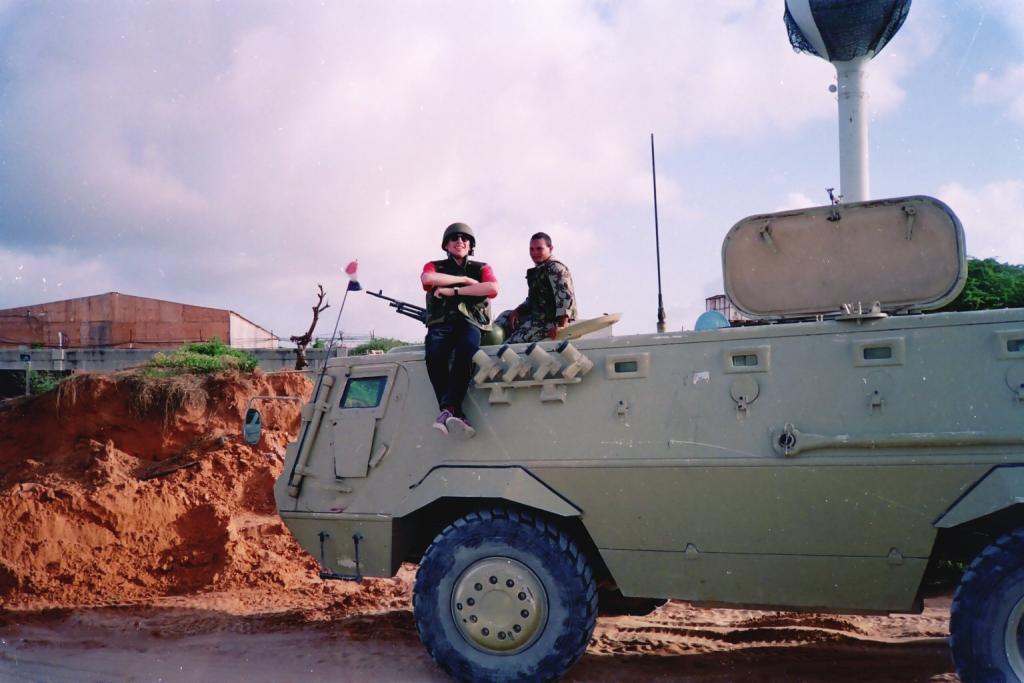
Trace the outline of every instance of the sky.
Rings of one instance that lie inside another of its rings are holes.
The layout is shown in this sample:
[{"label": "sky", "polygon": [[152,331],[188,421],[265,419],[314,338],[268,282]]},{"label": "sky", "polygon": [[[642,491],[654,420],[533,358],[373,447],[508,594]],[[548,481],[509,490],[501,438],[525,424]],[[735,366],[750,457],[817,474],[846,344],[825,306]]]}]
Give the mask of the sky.
[{"label": "sky", "polygon": [[[669,330],[692,329],[707,297],[722,292],[721,241],[729,229],[746,215],[827,203],[826,187],[839,187],[834,70],[825,60],[792,51],[783,22],[783,0],[653,1],[580,0],[333,2],[15,2],[0,0],[0,309],[115,291],[235,311],[284,338],[305,332],[320,283],[330,304],[315,333],[330,336],[344,294],[346,262],[357,258],[362,286],[422,305],[419,274],[425,261],[441,258],[440,234],[453,221],[470,223],[478,238],[476,257],[491,264],[501,285],[494,313],[523,301],[530,234],[543,230],[553,237],[555,255],[573,270],[581,318],[621,311],[615,334],[655,332],[657,297],[650,135],[655,137],[662,285]],[[872,198],[925,194],[941,198],[960,216],[971,256],[1024,264],[1024,3],[1017,0],[916,0],[903,28],[868,67]],[[342,334],[422,339],[423,327],[361,292],[349,295],[340,321]]]}]

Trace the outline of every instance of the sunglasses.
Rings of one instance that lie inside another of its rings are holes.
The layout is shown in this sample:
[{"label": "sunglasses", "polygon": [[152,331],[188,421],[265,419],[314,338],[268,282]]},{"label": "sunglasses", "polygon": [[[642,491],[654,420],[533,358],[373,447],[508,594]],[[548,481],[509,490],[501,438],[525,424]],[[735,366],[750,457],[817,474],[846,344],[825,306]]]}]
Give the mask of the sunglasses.
[{"label": "sunglasses", "polygon": [[468,235],[461,233],[456,233],[449,238],[449,242],[461,241],[465,243],[471,243],[472,239]]}]

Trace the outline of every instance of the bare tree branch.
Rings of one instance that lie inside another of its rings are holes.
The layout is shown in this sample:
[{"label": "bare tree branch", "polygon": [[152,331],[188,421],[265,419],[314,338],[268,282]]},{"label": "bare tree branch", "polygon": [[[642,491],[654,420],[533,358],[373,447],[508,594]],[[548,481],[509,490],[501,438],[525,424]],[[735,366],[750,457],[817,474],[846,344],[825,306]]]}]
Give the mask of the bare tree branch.
[{"label": "bare tree branch", "polygon": [[318,301],[312,308],[312,321],[307,331],[303,335],[290,337],[290,341],[296,344],[296,359],[295,370],[301,370],[309,365],[306,359],[306,348],[311,341],[320,313],[329,308],[329,304],[324,301],[326,294],[322,286],[318,283]]}]

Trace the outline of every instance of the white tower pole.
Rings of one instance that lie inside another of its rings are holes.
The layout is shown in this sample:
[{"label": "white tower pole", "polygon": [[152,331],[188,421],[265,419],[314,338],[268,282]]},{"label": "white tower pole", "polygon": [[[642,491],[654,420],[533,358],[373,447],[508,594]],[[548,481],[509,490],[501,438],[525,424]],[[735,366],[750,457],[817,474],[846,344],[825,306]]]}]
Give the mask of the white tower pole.
[{"label": "white tower pole", "polygon": [[870,196],[867,107],[867,94],[864,88],[865,67],[870,58],[859,57],[852,60],[843,62],[833,62],[837,73],[838,97],[838,121],[841,193],[845,202],[866,201]]}]

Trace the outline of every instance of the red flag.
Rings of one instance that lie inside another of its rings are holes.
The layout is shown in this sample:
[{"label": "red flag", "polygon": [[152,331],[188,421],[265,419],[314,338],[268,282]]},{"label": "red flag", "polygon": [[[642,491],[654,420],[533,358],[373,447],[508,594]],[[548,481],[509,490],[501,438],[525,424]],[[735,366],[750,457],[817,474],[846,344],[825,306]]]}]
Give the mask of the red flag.
[{"label": "red flag", "polygon": [[347,287],[348,291],[359,291],[362,289],[357,278],[358,260],[353,260],[345,267],[345,271],[348,276],[350,281]]}]

